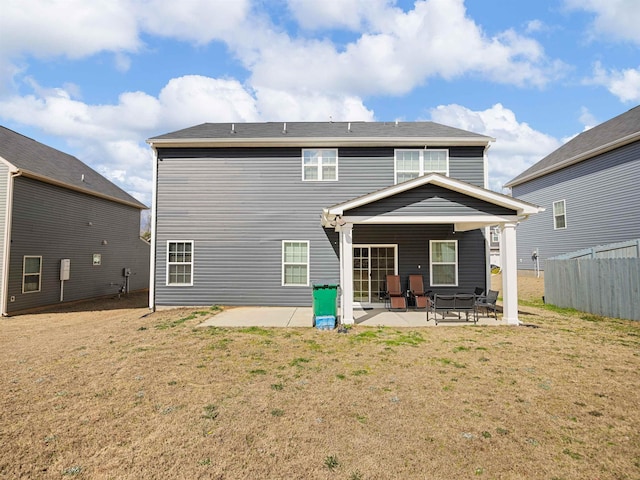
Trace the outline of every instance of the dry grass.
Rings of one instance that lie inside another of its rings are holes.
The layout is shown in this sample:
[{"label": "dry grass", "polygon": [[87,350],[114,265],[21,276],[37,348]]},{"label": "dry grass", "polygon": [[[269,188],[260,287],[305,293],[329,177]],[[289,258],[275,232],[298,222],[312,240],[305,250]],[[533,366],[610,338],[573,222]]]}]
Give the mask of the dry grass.
[{"label": "dry grass", "polygon": [[[407,330],[357,327],[346,334],[305,329],[195,329],[206,313],[185,309],[147,314],[136,296],[116,305],[125,308],[92,312],[44,313],[0,319],[0,380],[2,385],[0,427],[0,478],[167,479],[314,478],[325,479],[457,478],[640,479],[640,323],[537,308],[533,302],[525,303],[522,319],[540,328],[488,327],[431,328]],[[539,297],[534,287],[531,299]]]}]

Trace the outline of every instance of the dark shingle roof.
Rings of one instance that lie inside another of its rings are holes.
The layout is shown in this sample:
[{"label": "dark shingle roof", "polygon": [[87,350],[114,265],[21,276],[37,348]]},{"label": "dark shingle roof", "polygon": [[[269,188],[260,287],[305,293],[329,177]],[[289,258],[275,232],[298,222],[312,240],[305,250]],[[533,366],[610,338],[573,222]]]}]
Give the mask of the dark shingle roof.
[{"label": "dark shingle roof", "polygon": [[309,138],[309,139],[330,138],[358,139],[363,138],[451,138],[471,140],[488,143],[494,139],[486,136],[432,122],[358,122],[276,122],[254,123],[207,123],[180,130],[148,139],[149,143],[165,140],[228,139],[253,139],[257,140],[264,139]]},{"label": "dark shingle roof", "polygon": [[622,145],[630,139],[640,139],[640,105],[616,117],[580,134],[508,182],[505,186],[509,187],[517,185],[577,162],[588,159],[605,151]]},{"label": "dark shingle roof", "polygon": [[143,209],[147,207],[123,190],[108,180],[75,157],[43,144],[0,125],[0,156],[5,160],[20,170],[27,176],[39,177],[45,181],[49,181],[91,194],[111,199]]}]

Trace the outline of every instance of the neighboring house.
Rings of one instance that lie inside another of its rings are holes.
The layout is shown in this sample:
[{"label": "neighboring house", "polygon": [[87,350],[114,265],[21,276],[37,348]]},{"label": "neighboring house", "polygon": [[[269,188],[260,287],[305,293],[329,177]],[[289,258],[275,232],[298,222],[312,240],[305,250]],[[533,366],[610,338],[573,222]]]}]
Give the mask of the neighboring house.
[{"label": "neighboring house", "polygon": [[518,230],[518,269],[534,270],[538,264],[542,271],[546,259],[570,252],[599,245],[630,240],[640,237],[640,106],[580,134],[506,184],[512,191],[513,197],[545,207],[545,211],[520,226]]},{"label": "neighboring house", "polygon": [[271,123],[205,124],[148,139],[155,153],[150,306],[225,304],[234,305],[311,305],[313,283],[330,281],[340,283],[342,322],[353,323],[353,307],[382,305],[386,274],[399,274],[406,289],[408,274],[423,274],[426,289],[436,292],[473,292],[476,287],[489,287],[489,253],[486,236],[490,225],[502,225],[503,259],[511,259],[504,278],[505,320],[517,324],[517,290],[515,256],[515,223],[538,210],[536,206],[486,189],[486,150],[492,138],[430,122],[315,122]]},{"label": "neighboring house", "polygon": [[68,301],[84,299],[118,293],[121,286],[131,291],[148,288],[150,246],[140,238],[140,213],[147,207],[74,157],[47,146],[4,127],[0,127],[0,284],[0,306],[4,315],[27,309]]}]

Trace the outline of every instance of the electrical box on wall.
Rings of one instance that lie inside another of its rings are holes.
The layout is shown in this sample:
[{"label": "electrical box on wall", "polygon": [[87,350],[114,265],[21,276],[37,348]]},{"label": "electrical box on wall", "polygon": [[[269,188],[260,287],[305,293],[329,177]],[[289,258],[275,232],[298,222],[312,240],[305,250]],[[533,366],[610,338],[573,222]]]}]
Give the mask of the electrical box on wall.
[{"label": "electrical box on wall", "polygon": [[63,259],[61,260],[60,269],[60,281],[69,280],[70,276],[70,259]]}]

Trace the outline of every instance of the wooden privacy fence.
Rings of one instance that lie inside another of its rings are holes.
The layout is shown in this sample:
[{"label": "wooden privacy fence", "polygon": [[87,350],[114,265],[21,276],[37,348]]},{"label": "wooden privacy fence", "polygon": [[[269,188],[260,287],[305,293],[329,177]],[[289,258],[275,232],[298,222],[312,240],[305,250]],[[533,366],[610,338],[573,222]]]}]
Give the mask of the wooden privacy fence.
[{"label": "wooden privacy fence", "polygon": [[547,259],[545,266],[544,284],[545,288],[545,302],[560,307],[572,308],[593,314],[623,319],[640,320],[640,258],[599,258],[559,259]]}]

